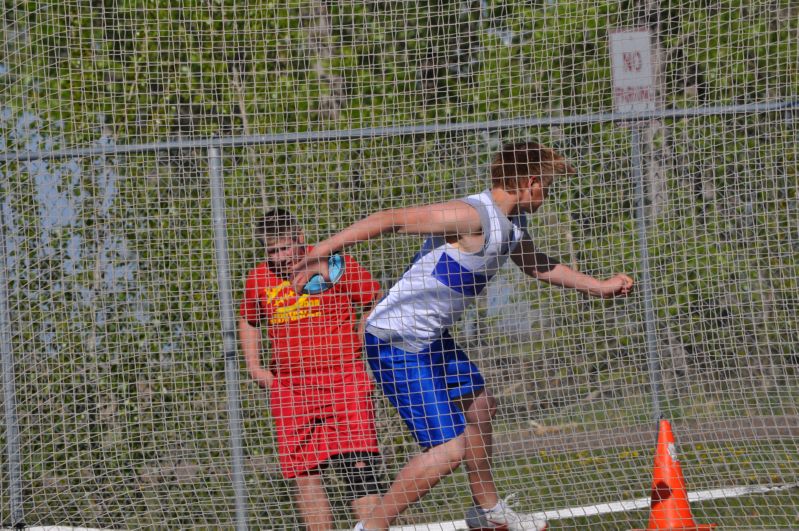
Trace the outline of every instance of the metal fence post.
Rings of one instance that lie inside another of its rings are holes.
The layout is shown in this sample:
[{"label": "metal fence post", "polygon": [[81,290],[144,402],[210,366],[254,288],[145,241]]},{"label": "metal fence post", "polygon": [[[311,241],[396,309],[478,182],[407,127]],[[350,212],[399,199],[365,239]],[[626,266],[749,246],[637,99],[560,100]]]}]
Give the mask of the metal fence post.
[{"label": "metal fence post", "polygon": [[9,483],[11,527],[23,526],[22,483],[20,449],[18,417],[16,407],[16,388],[14,355],[11,347],[10,332],[10,307],[7,270],[8,263],[5,233],[5,219],[0,204],[0,355],[2,362],[6,448]]},{"label": "metal fence post", "polygon": [[243,449],[239,386],[239,367],[236,344],[236,324],[234,315],[229,263],[228,244],[226,225],[224,185],[220,149],[216,147],[208,147],[208,158],[211,188],[212,209],[217,265],[217,273],[222,327],[230,437],[230,443],[232,455],[232,478],[235,495],[236,519],[236,530],[243,531],[247,529],[247,496],[243,470]]},{"label": "metal fence post", "polygon": [[641,275],[640,284],[643,295],[648,367],[651,387],[653,416],[656,421],[661,418],[661,405],[660,401],[662,376],[659,355],[657,349],[657,338],[655,324],[654,302],[651,284],[651,273],[648,240],[648,231],[646,195],[641,147],[641,129],[644,125],[638,121],[630,125],[631,135],[631,168],[636,191],[635,196],[639,246]]}]

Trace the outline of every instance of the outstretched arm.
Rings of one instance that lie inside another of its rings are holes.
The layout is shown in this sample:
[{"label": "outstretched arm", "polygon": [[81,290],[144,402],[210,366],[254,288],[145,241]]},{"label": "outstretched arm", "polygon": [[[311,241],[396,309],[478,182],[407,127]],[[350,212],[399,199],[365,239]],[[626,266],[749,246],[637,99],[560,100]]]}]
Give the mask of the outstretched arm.
[{"label": "outstretched arm", "polygon": [[537,250],[529,235],[525,233],[523,238],[510,257],[518,267],[529,276],[552,285],[576,290],[587,295],[606,298],[617,296],[626,296],[632,289],[634,282],[628,275],[618,274],[606,280],[600,280],[594,277],[576,271],[570,267],[560,263]]},{"label": "outstretched arm", "polygon": [[251,325],[246,319],[242,318],[239,321],[239,333],[240,341],[246,364],[251,377],[263,388],[270,388],[273,382],[274,376],[271,370],[262,367],[261,362],[261,332],[259,328]]},{"label": "outstretched arm", "polygon": [[480,232],[482,227],[478,212],[471,206],[461,201],[455,201],[408,208],[387,210],[375,213],[353,224],[327,239],[315,245],[313,250],[307,254],[304,260],[294,267],[295,274],[292,281],[295,291],[299,292],[308,280],[318,273],[329,279],[327,259],[332,253],[354,244],[372,239],[385,233],[418,234],[462,235]]}]

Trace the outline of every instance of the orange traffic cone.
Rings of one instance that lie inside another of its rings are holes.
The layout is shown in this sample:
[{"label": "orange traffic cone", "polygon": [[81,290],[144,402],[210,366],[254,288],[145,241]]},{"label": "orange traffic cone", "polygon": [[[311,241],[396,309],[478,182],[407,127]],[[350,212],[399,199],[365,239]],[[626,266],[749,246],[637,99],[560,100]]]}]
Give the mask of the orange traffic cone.
[{"label": "orange traffic cone", "polygon": [[644,531],[667,530],[704,531],[714,528],[717,524],[698,524],[693,520],[689,506],[685,483],[676,452],[675,443],[670,424],[667,420],[661,419],[659,423],[659,431],[654,466],[651,499],[651,510],[648,528]]}]

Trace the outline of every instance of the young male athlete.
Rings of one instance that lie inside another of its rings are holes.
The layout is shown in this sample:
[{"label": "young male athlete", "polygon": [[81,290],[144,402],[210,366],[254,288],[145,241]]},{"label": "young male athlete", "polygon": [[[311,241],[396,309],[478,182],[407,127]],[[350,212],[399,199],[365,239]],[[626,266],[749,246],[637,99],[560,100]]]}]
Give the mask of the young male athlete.
[{"label": "young male athlete", "polygon": [[[345,256],[345,270],[342,278],[334,287],[318,295],[297,294],[288,280],[293,266],[303,258],[307,251],[302,230],[292,214],[284,209],[274,209],[266,214],[256,225],[257,237],[265,247],[266,259],[248,274],[245,293],[240,309],[240,339],[247,366],[253,379],[270,391],[271,414],[275,422],[280,466],[284,477],[295,481],[298,493],[296,500],[299,511],[308,530],[328,531],[333,525],[332,512],[320,474],[322,468],[332,466],[348,486],[354,512],[358,518],[365,518],[380,498],[379,457],[372,399],[373,386],[361,358],[362,343],[354,328],[356,307],[370,310],[379,291],[379,285],[352,258]],[[261,365],[261,324],[266,328],[271,350],[271,360],[266,368]]]},{"label": "young male athlete", "polygon": [[581,273],[538,251],[525,228],[525,215],[536,211],[543,203],[554,177],[574,172],[559,153],[533,142],[505,145],[491,163],[491,189],[475,195],[443,203],[376,212],[317,245],[295,269],[294,284],[301,285],[316,272],[327,275],[327,256],[335,250],[391,232],[429,235],[410,267],[377,305],[367,320],[365,339],[368,360],[376,380],[425,451],[409,460],[369,517],[357,524],[356,529],[386,529],[403,510],[426,494],[440,480],[464,462],[475,506],[467,511],[466,519],[471,529],[545,530],[547,521],[514,512],[499,497],[491,470],[492,422],[497,402],[487,389],[478,370],[452,340],[448,331],[508,258],[532,278],[593,296],[606,297],[629,294],[634,281],[622,273],[603,281]]}]

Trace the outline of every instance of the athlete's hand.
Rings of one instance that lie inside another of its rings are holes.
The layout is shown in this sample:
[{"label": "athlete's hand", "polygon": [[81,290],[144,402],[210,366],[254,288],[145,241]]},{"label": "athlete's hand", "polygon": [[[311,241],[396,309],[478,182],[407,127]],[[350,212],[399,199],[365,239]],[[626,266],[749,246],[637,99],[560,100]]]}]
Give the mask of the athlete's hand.
[{"label": "athlete's hand", "polygon": [[627,296],[634,286],[634,282],[632,278],[624,274],[618,274],[615,276],[601,282],[599,296],[606,298],[621,296]]},{"label": "athlete's hand", "polygon": [[328,282],[330,279],[328,261],[329,257],[326,255],[317,255],[311,250],[305,257],[292,268],[293,271],[291,281],[295,293],[301,293],[306,284],[314,275],[319,274]]}]

